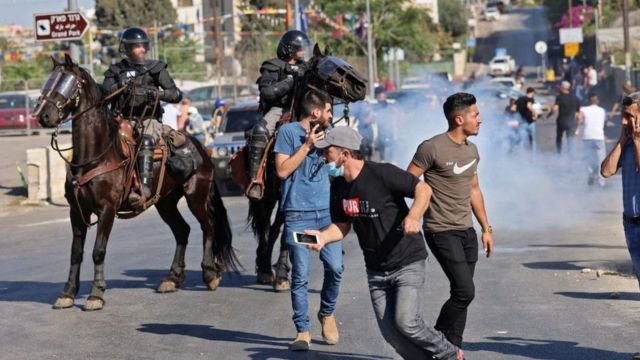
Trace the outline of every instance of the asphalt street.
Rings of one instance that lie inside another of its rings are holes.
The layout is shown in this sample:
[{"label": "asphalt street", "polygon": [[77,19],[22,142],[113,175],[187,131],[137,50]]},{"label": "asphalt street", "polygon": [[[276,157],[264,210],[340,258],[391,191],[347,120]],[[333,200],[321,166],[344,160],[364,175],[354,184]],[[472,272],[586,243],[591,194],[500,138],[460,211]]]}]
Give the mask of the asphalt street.
[{"label": "asphalt street", "polygon": [[[178,293],[158,294],[155,289],[169,268],[175,245],[168,228],[152,208],[135,219],[116,222],[108,246],[106,260],[106,308],[97,312],[80,311],[89,291],[93,273],[91,254],[96,229],[89,230],[81,276],[82,285],[74,308],[63,310],[50,309],[67,278],[71,238],[67,208],[58,206],[20,207],[17,201],[5,201],[0,216],[0,359],[396,359],[394,351],[383,340],[376,325],[368,293],[362,255],[353,234],[345,240],[345,271],[337,311],[341,335],[339,345],[323,345],[316,316],[322,279],[321,261],[314,259],[310,287],[310,310],[313,340],[311,352],[296,354],[287,349],[295,334],[289,293],[275,293],[267,286],[257,285],[254,269],[255,242],[246,225],[247,200],[242,197],[224,197],[234,231],[233,243],[244,269],[224,275],[219,289],[213,292],[207,291],[200,277],[201,231],[183,202],[180,209],[192,228],[187,255],[187,281]],[[497,247],[492,259],[480,258],[476,272],[476,298],[470,307],[464,347],[467,360],[514,360],[525,359],[556,360],[627,360],[640,349],[640,295],[637,281],[632,276],[621,223],[621,179],[615,176],[604,189],[587,188],[584,173],[570,166],[572,158],[555,158],[545,154],[535,157],[506,158],[482,141],[491,135],[481,130],[478,140],[482,157],[480,176]],[[517,46],[516,60],[532,56],[537,26],[545,26],[538,9],[525,9],[503,17],[497,39],[489,40],[499,44],[503,36],[531,43]],[[442,303],[448,298],[448,283],[436,260],[429,258],[423,307],[425,320],[433,324]],[[15,173],[5,174],[10,165],[23,160],[19,151],[11,150],[2,162],[3,199],[17,198]],[[0,138],[2,149],[20,146],[15,138]],[[47,137],[33,137],[46,145]]]}]

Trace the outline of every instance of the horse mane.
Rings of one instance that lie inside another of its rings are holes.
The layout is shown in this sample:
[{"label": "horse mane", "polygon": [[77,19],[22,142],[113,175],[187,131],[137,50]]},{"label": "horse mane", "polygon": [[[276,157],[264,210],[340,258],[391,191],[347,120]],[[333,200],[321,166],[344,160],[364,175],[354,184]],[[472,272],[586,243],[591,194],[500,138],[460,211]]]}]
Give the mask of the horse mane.
[{"label": "horse mane", "polygon": [[[103,97],[102,90],[100,86],[89,73],[86,69],[83,68],[78,65],[74,64],[75,68],[79,74],[81,79],[84,81],[83,88],[85,99],[89,104],[94,104],[102,102]],[[111,115],[107,109],[106,103],[97,107],[99,115],[107,119],[107,123],[111,132],[118,130],[118,124],[114,121],[108,121]]]}]

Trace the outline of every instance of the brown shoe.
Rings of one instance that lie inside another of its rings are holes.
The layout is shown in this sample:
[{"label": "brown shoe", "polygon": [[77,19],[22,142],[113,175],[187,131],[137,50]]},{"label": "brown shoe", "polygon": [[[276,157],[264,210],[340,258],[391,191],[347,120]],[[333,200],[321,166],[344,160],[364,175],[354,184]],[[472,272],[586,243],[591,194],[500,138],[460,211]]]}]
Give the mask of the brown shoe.
[{"label": "brown shoe", "polygon": [[307,330],[306,332],[302,332],[297,334],[296,338],[290,345],[290,350],[295,351],[308,351],[310,348],[311,339],[310,334]]},{"label": "brown shoe", "polygon": [[321,324],[322,328],[322,335],[325,342],[330,345],[334,345],[338,343],[339,338],[339,334],[336,319],[333,314],[328,316],[323,316],[318,312],[318,318]]}]

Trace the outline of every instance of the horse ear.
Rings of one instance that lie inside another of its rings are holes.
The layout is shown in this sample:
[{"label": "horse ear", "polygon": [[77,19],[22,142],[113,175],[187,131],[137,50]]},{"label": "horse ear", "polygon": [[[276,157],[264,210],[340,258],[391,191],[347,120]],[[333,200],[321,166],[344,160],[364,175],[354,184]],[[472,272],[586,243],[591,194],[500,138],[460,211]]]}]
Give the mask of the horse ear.
[{"label": "horse ear", "polygon": [[322,53],[320,49],[318,44],[316,43],[314,46],[313,50],[313,54],[315,57],[319,57],[322,56]]},{"label": "horse ear", "polygon": [[52,61],[52,70],[56,67],[60,65],[57,61],[55,57],[56,56],[51,55],[50,57]]},{"label": "horse ear", "polygon": [[324,55],[326,56],[330,56],[332,55],[332,51],[329,45],[328,44],[325,48],[325,50]]},{"label": "horse ear", "polygon": [[70,67],[74,64],[72,59],[71,58],[68,54],[65,54],[65,65]]}]

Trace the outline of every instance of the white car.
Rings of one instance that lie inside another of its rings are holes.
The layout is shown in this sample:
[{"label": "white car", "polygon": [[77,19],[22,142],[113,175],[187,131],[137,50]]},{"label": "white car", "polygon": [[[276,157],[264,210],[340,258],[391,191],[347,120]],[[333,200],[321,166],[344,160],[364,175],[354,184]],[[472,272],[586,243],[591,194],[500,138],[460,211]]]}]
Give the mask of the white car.
[{"label": "white car", "polygon": [[500,20],[501,15],[499,10],[498,7],[487,7],[484,12],[484,20],[487,21],[496,21]]},{"label": "white car", "polygon": [[512,88],[517,88],[515,79],[511,77],[495,77],[490,80],[491,83],[496,84],[504,85],[505,87]]},{"label": "white car", "polygon": [[501,55],[493,58],[489,63],[489,74],[492,76],[508,76],[512,74],[516,71],[516,65],[515,61],[511,56],[507,55]]}]

